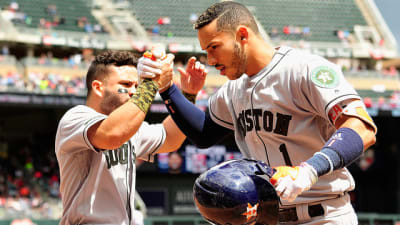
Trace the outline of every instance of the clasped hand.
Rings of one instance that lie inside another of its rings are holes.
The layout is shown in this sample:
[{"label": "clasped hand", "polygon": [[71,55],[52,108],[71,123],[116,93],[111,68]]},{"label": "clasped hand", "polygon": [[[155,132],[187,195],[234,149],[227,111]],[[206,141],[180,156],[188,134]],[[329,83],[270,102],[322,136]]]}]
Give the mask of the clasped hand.
[{"label": "clasped hand", "polygon": [[305,191],[310,189],[314,183],[316,183],[318,177],[315,171],[311,166],[306,163],[303,163],[299,166],[294,167],[284,166],[280,166],[273,168],[276,170],[275,174],[271,177],[270,181],[275,187],[278,196],[280,196],[282,200],[286,200],[290,202],[294,201],[298,195]]},{"label": "clasped hand", "polygon": [[[173,72],[173,63],[174,55],[168,53],[167,56],[164,60],[154,61],[150,58],[142,57],[139,59],[137,68],[139,79],[148,78],[153,79],[159,83],[159,90],[166,89],[172,84]],[[178,67],[178,71],[180,72],[181,76],[180,83],[181,81],[181,89],[185,92],[191,94],[197,94],[201,89],[204,85],[206,76],[208,72],[205,68],[205,66],[198,61],[197,61],[195,57],[191,57],[188,61],[187,65],[185,69]]]},{"label": "clasped hand", "polygon": [[173,69],[174,61],[173,63],[174,58],[174,54],[167,54],[163,60],[155,61],[149,58],[143,56],[138,60],[138,64],[137,69],[139,78],[141,79],[148,78],[152,79],[158,83],[159,91],[169,88],[172,83],[173,76],[174,74]]}]

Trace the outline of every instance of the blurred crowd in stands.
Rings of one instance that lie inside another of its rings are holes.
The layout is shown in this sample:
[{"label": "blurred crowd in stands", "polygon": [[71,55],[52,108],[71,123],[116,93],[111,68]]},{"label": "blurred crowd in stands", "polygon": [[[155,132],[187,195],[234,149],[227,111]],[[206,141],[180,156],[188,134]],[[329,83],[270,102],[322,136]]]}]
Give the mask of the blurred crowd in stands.
[{"label": "blurred crowd in stands", "polygon": [[269,33],[269,35],[271,38],[271,39],[276,41],[280,39],[280,38],[293,37],[299,39],[306,39],[311,36],[311,31],[309,26],[303,26],[305,27],[299,26],[286,25],[280,30],[276,27],[272,27]]},{"label": "blurred crowd in stands", "polygon": [[57,163],[54,152],[50,151],[51,147],[47,146],[47,148],[29,145],[29,142],[19,144],[17,149],[9,149],[8,143],[0,140],[0,218],[21,218],[25,216],[31,218],[42,218],[57,219],[61,214],[61,208],[59,186],[59,175]]},{"label": "blurred crowd in stands", "polygon": [[64,94],[82,96],[86,94],[85,87],[83,77],[75,77],[73,78],[62,74],[52,73],[38,73],[32,72],[28,73],[26,77],[23,77],[20,73],[16,72],[10,72],[6,74],[0,74],[0,91],[15,92],[24,92],[40,94],[45,94],[66,95]]},{"label": "blurred crowd in stands", "polygon": [[[38,28],[46,29],[49,30],[56,27],[66,25],[67,18],[64,16],[59,13],[56,4],[50,4],[45,6],[43,15],[45,15],[45,17],[40,18],[38,22]],[[3,17],[17,25],[25,25],[30,26],[33,20],[32,16],[21,10],[19,4],[16,0],[13,0],[7,5],[2,6],[3,13]],[[74,19],[77,27],[84,31],[88,33],[104,33],[106,32],[103,27],[98,23],[92,23],[84,16],[77,18],[68,18],[69,19]]]},{"label": "blurred crowd in stands", "polygon": [[[20,61],[28,68],[31,66],[40,67],[35,69],[28,69],[24,71],[19,70],[9,71],[0,70],[0,92],[10,92],[58,95],[68,95],[85,96],[86,90],[84,77],[87,69],[93,57],[93,53],[76,54],[64,59],[58,59],[53,57],[51,53],[43,54],[37,58],[26,58]],[[400,108],[400,99],[397,92],[393,92],[388,95],[387,91],[383,85],[376,84],[372,86],[370,91],[376,94],[371,97],[366,96],[364,100],[367,107],[372,108],[378,108],[391,109]],[[370,77],[385,80],[389,79],[395,82],[400,82],[399,74],[394,66],[383,69],[378,66],[376,71],[368,70],[362,66],[355,68],[347,68],[344,64],[342,68],[346,76],[353,77]],[[218,85],[209,84],[199,93],[198,100],[205,100],[218,89]],[[184,62],[177,60],[175,63],[175,73],[178,75],[177,67],[185,67]],[[209,71],[210,76],[220,73],[214,67],[206,66]],[[199,60],[207,66],[207,61],[206,57],[200,55]],[[0,55],[0,65],[5,59],[5,55]],[[3,47],[3,53],[7,53],[8,49]],[[70,72],[67,74],[63,73],[63,68]]]}]

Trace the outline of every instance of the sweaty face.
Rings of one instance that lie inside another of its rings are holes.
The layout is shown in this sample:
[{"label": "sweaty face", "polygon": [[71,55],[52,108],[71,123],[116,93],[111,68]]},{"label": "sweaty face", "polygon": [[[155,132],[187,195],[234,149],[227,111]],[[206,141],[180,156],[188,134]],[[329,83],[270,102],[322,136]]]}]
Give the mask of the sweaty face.
[{"label": "sweaty face", "polygon": [[104,88],[102,100],[100,104],[100,108],[103,114],[108,115],[117,108],[129,100],[132,95],[135,91],[138,83],[136,67],[132,66],[122,66],[118,67],[114,66],[110,66],[109,73],[106,77],[104,81]]},{"label": "sweaty face", "polygon": [[228,79],[233,80],[238,79],[242,74],[246,72],[247,62],[247,56],[243,48],[240,43],[236,40],[236,36],[234,32],[226,31],[217,31],[216,24],[216,20],[198,30],[198,37],[201,46],[203,50],[207,51],[208,64],[215,67],[216,69],[220,71],[220,74],[226,76]]}]

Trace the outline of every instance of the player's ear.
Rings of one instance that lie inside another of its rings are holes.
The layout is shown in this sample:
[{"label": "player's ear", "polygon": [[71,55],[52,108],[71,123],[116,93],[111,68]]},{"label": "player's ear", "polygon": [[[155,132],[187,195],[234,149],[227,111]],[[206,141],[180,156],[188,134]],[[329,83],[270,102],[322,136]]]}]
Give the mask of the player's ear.
[{"label": "player's ear", "polygon": [[101,81],[97,80],[93,80],[92,83],[92,90],[94,94],[100,97],[102,97],[104,92],[104,83]]},{"label": "player's ear", "polygon": [[236,33],[236,37],[237,41],[241,42],[242,43],[247,43],[249,35],[248,28],[244,26],[238,26]]}]

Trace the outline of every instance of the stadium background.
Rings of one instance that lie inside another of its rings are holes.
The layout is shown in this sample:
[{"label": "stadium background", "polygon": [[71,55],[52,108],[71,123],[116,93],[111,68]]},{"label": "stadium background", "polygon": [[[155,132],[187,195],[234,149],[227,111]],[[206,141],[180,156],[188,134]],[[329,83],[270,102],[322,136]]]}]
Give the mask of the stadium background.
[{"label": "stadium background", "polygon": [[[199,46],[192,24],[200,13],[215,1],[207,0],[98,0],[94,1],[78,0],[0,0],[0,217],[0,224],[24,223],[25,217],[37,224],[57,224],[61,213],[58,169],[54,151],[54,139],[58,121],[66,110],[75,105],[85,103],[84,77],[88,66],[94,55],[106,49],[129,50],[140,54],[154,43],[162,43],[168,51],[176,54],[175,65],[183,65],[192,54],[205,63],[206,56]],[[356,189],[350,194],[361,224],[396,224],[400,219],[400,184],[399,142],[397,130],[400,114],[400,94],[398,46],[393,34],[373,0],[240,0],[254,13],[265,38],[275,46],[288,45],[321,55],[341,66],[347,79],[359,92],[379,128],[377,143],[349,168],[356,181]],[[137,170],[137,188],[142,200],[137,203],[146,216],[145,224],[204,224],[192,203],[192,185],[199,173],[224,160],[241,157],[233,140],[228,137],[218,145],[206,150],[199,150],[186,141],[176,154],[163,154],[158,156],[155,163],[142,163]],[[214,69],[209,67],[210,72],[204,89],[198,97],[198,106],[205,111],[208,97],[227,80]],[[159,122],[168,114],[158,95],[147,117],[149,122]]]}]

